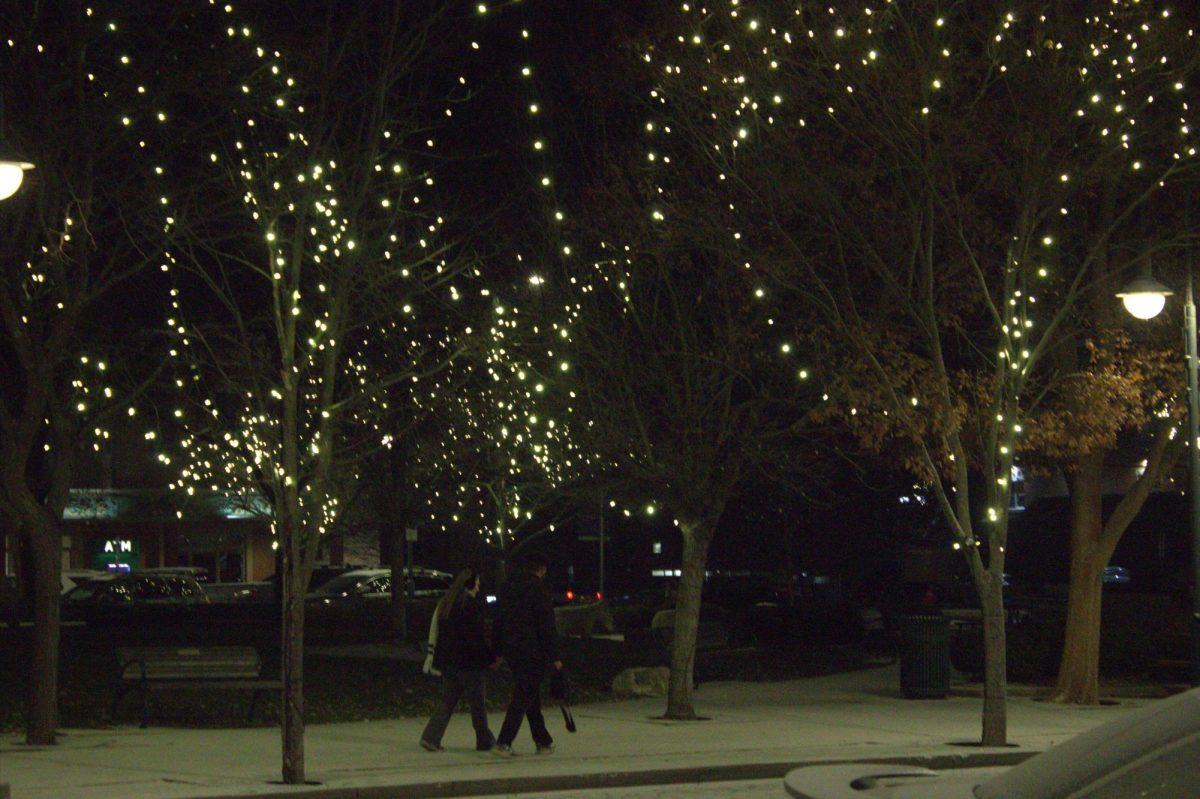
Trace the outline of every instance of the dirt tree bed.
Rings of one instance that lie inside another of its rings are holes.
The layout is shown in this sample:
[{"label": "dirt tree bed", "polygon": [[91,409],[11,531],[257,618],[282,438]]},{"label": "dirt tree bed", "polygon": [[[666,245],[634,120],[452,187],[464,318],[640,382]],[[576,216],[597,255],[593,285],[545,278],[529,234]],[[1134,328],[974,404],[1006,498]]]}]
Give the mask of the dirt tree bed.
[{"label": "dirt tree bed", "polygon": [[[421,673],[419,661],[399,658],[387,645],[374,645],[374,656],[335,654],[338,648],[320,647],[321,654],[309,653],[305,659],[306,717],[309,724],[427,715],[437,698],[438,682]],[[275,632],[245,628],[191,632],[181,640],[178,632],[141,627],[127,629],[64,627],[60,674],[60,727],[90,728],[139,723],[136,697],[123,700],[115,719],[111,713],[116,671],[115,646],[141,642],[182,644],[245,643],[279,640]],[[706,679],[777,680],[847,671],[878,663],[878,656],[850,646],[806,646],[790,648],[773,647],[722,660]],[[563,640],[564,660],[571,676],[573,701],[576,705],[613,700],[609,687],[613,677],[627,667],[653,664],[657,653],[614,637],[567,638]],[[167,726],[228,727],[246,726],[246,698],[242,693],[185,689],[154,696],[153,723]],[[11,732],[22,729],[28,684],[29,628],[0,630],[0,729]],[[506,705],[511,688],[509,676],[502,668],[489,687],[489,705],[497,712]],[[273,697],[259,704],[253,725],[272,725],[278,722],[278,700]],[[261,650],[265,674],[278,669],[278,650]]]}]

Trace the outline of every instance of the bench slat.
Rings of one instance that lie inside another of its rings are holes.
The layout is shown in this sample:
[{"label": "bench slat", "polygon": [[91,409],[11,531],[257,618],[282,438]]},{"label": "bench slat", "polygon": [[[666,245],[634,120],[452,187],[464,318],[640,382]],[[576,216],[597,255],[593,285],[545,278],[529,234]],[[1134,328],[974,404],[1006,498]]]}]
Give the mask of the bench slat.
[{"label": "bench slat", "polygon": [[257,650],[252,647],[132,647],[117,649],[122,679],[135,680],[147,680],[182,680],[212,678],[241,678],[250,679],[260,676],[261,662]]},{"label": "bench slat", "polygon": [[[148,664],[145,673],[145,679],[149,681],[181,681],[218,678],[225,679],[252,679],[259,676],[259,668],[173,668]],[[129,680],[142,680],[142,672],[135,661],[124,671],[123,678]]]},{"label": "bench slat", "polygon": [[[206,680],[188,681],[187,686],[199,688],[211,688],[237,690],[260,690],[282,688],[282,681],[276,680]],[[175,684],[169,684],[167,680],[153,683],[147,683],[147,689],[152,690],[174,689],[185,686]]]}]

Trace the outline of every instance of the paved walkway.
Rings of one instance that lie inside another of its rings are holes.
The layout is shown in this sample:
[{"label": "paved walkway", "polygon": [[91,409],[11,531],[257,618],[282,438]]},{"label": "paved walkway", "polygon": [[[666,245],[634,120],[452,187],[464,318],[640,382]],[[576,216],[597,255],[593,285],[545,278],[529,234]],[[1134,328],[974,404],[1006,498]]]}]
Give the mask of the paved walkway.
[{"label": "paved walkway", "polygon": [[[885,759],[941,766],[1014,762],[1152,699],[1122,699],[1118,704],[1094,709],[1056,706],[1018,695],[1009,699],[1009,748],[987,750],[971,744],[979,738],[981,699],[957,691],[946,700],[905,700],[899,696],[896,665],[861,672],[776,683],[706,683],[695,694],[696,709],[709,720],[687,723],[658,720],[666,705],[663,697],[593,704],[574,708],[579,732],[568,734],[555,707],[547,707],[548,726],[558,742],[555,755],[537,756],[525,727],[514,746],[520,756],[510,761],[475,752],[468,715],[456,714],[446,735],[444,753],[426,753],[416,744],[425,719],[417,718],[308,726],[306,738],[306,766],[310,787],[280,785],[280,737],[276,728],[217,730],[121,727],[102,730],[65,730],[57,747],[27,748],[13,734],[0,738],[0,784],[9,784],[12,799],[163,799],[248,796],[381,797],[469,796],[615,785],[666,783],[682,779],[731,780],[781,776],[797,764],[855,759]],[[501,720],[493,713],[494,730]]]}]

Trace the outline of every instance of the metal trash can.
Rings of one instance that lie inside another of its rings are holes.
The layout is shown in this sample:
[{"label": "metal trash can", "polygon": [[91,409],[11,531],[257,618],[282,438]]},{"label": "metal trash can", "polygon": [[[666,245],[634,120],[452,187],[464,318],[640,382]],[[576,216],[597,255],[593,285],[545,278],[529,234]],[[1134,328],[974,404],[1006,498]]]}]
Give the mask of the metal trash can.
[{"label": "metal trash can", "polygon": [[900,651],[900,680],[902,693],[907,699],[947,698],[950,682],[949,619],[939,614],[905,616],[901,622]]}]

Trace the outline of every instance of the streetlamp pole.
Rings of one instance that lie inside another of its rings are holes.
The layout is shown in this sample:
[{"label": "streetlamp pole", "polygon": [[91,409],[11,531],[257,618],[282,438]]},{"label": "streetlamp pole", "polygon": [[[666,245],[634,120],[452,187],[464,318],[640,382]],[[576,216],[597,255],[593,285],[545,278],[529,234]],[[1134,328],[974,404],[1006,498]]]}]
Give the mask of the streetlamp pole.
[{"label": "streetlamp pole", "polygon": [[[0,100],[0,201],[7,199],[13,195],[20,187],[24,176],[24,172],[34,168],[34,164],[14,156],[10,157],[2,141],[3,125],[3,106]],[[5,782],[0,782],[0,799],[7,799],[10,795],[10,785]],[[0,580],[4,576],[0,570]]]},{"label": "streetlamp pole", "polygon": [[599,573],[598,590],[602,599],[606,597],[605,588],[605,574],[604,570],[605,548],[605,533],[604,510],[603,502],[601,503],[599,521]]},{"label": "streetlamp pole", "polygon": [[[1200,686],[1200,425],[1198,371],[1200,363],[1197,352],[1197,321],[1193,287],[1192,255],[1189,248],[1186,257],[1186,291],[1184,301],[1184,339],[1186,359],[1188,413],[1189,489],[1189,508],[1192,588],[1190,636],[1191,640],[1190,681],[1193,686]],[[1174,293],[1151,276],[1147,259],[1144,274],[1116,292],[1129,312],[1138,319],[1150,319],[1162,310],[1167,296]]]},{"label": "streetlamp pole", "polygon": [[1192,574],[1191,663],[1191,685],[1200,685],[1200,445],[1200,417],[1198,413],[1198,399],[1200,392],[1198,385],[1197,327],[1190,252],[1187,267],[1187,278],[1184,313],[1185,321],[1185,344],[1187,356],[1187,370],[1189,413],[1189,503]]}]

